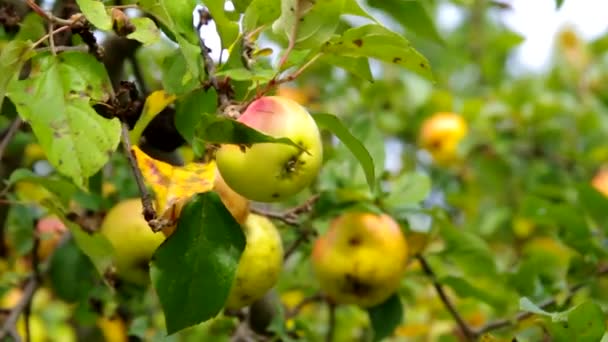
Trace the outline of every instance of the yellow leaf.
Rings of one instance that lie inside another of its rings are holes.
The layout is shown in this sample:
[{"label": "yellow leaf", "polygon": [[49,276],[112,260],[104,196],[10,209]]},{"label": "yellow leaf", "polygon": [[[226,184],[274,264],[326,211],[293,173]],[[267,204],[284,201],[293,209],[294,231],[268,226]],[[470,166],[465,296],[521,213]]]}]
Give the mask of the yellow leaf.
[{"label": "yellow leaf", "polygon": [[216,175],[215,168],[215,160],[208,163],[189,163],[184,166],[175,166],[152,158],[139,149],[136,145],[132,149],[138,165],[147,184],[152,187],[156,198],[155,208],[159,217],[173,221],[178,218],[182,205],[191,197],[196,194],[209,191],[213,188]]},{"label": "yellow leaf", "polygon": [[169,94],[162,90],[158,90],[151,93],[146,99],[142,113],[130,135],[130,139],[133,145],[137,145],[142,134],[147,126],[152,120],[157,115],[169,105],[175,101],[176,97],[177,96]]}]

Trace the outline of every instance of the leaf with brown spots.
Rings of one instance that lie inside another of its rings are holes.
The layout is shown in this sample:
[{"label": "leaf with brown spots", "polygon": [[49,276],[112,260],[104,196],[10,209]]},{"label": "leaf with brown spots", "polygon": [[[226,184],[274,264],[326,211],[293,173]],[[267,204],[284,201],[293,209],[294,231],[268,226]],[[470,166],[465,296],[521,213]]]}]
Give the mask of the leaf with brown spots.
[{"label": "leaf with brown spots", "polygon": [[216,174],[216,169],[214,161],[205,164],[201,163],[190,163],[184,166],[175,166],[152,158],[139,149],[136,145],[132,149],[136,158],[138,165],[147,184],[152,187],[156,197],[156,207],[159,217],[172,221],[179,217],[179,212],[184,203],[194,195],[198,193],[202,193],[210,191],[213,187]]},{"label": "leaf with brown spots", "polygon": [[321,47],[322,52],[339,56],[352,57],[364,57],[377,59],[389,63],[397,64],[422,76],[428,79],[433,80],[431,68],[427,59],[414,48],[406,38],[380,25],[372,24],[365,25],[347,30],[340,36],[333,38]]}]

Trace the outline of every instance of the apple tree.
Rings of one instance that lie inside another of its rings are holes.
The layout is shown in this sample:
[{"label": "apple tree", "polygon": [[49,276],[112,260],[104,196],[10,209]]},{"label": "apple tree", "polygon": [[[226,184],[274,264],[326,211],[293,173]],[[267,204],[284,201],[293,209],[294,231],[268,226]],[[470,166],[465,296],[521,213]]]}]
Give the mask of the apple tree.
[{"label": "apple tree", "polygon": [[[582,39],[572,27],[557,34],[551,65],[541,73],[522,72],[509,58],[524,38],[504,25],[500,18],[511,9],[508,2],[484,0],[281,0],[114,0],[3,0],[0,9],[0,341],[487,341],[607,341],[608,301],[608,92],[608,35],[590,42]],[[448,29],[440,25],[438,10],[449,7],[463,18]]]}]

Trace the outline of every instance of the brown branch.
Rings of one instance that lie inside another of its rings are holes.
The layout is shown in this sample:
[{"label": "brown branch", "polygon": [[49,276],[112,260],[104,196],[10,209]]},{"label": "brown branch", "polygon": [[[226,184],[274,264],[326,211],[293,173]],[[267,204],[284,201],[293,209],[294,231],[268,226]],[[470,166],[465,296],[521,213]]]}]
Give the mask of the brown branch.
[{"label": "brown branch", "polygon": [[11,124],[4,135],[3,134],[2,140],[0,143],[0,161],[2,160],[4,153],[10,142],[13,139],[20,127],[23,122],[20,117],[17,117]]},{"label": "brown branch", "polygon": [[[489,323],[474,331],[474,336],[477,337],[489,332],[511,326],[528,318],[535,314],[531,312],[519,312],[515,317],[508,319],[499,319]],[[567,295],[564,301],[566,303],[570,301],[578,291],[584,288],[589,283],[585,282],[581,282],[570,287]],[[557,302],[556,298],[549,298],[537,306],[544,310],[558,303]],[[604,266],[597,271],[595,275],[596,278],[608,275],[608,266]]]},{"label": "brown branch", "polygon": [[82,19],[82,14],[77,15],[73,17],[68,20],[60,18],[55,16],[51,13],[43,10],[35,1],[31,0],[26,0],[26,2],[30,7],[33,11],[46,20],[52,23],[62,26],[68,26],[72,25],[76,21]]},{"label": "brown branch", "polygon": [[444,290],[442,286],[438,281],[436,275],[430,266],[427,261],[421,254],[417,254],[416,257],[420,263],[423,271],[432,281],[433,285],[441,300],[446,308],[450,313],[454,319],[461,330],[465,338],[469,341],[473,341],[475,337],[475,333],[468,325],[461,316],[456,309],[454,305],[448,297]]},{"label": "brown branch", "polygon": [[309,240],[311,237],[316,235],[316,231],[314,229],[310,228],[301,229],[299,236],[296,239],[286,250],[284,254],[284,261],[288,260],[289,257],[299,248],[301,244]]},{"label": "brown branch", "polygon": [[[0,340],[1,340],[8,335],[12,336],[16,341],[20,341],[20,338],[17,332],[16,325],[19,317],[22,313],[27,316],[30,309],[31,300],[39,286],[42,285],[42,276],[45,274],[39,269],[38,252],[38,242],[35,240],[32,252],[34,272],[28,277],[22,296],[19,300],[16,305],[11,308],[8,313],[8,316],[0,327]],[[51,260],[58,249],[71,238],[71,234],[65,232],[57,246],[48,258],[47,260]],[[26,325],[26,340],[29,339],[29,330]],[[26,316],[26,324],[28,320]],[[45,271],[48,271],[48,267]]]},{"label": "brown branch", "polygon": [[210,12],[206,9],[200,9],[199,11],[200,21],[196,28],[196,31],[199,36],[199,43],[204,63],[204,65],[208,80],[212,87],[216,89],[218,96],[219,106],[219,110],[223,112],[224,109],[228,107],[231,103],[230,97],[228,93],[228,89],[226,86],[220,85],[220,83],[215,75],[216,65],[210,55],[211,50],[205,45],[204,40],[200,35],[200,31],[203,25],[207,25],[212,19]]},{"label": "brown branch", "polygon": [[156,220],[156,212],[153,206],[152,197],[145,184],[143,176],[139,168],[130,142],[128,125],[125,121],[121,123],[122,129],[122,143],[126,157],[128,158],[129,164],[136,181],[136,183],[140,193],[143,209],[143,215],[147,222],[154,232],[158,231],[163,228],[155,224]]},{"label": "brown branch", "polygon": [[278,220],[283,222],[289,225],[295,226],[299,226],[300,224],[298,220],[299,215],[312,211],[314,204],[318,201],[320,196],[317,194],[312,196],[303,203],[297,206],[280,213],[269,211],[259,208],[251,208],[251,211],[254,213],[265,216],[269,218]]},{"label": "brown branch", "polygon": [[[59,52],[77,51],[78,52],[88,52],[89,50],[88,46],[84,45],[72,46],[65,46],[61,45],[63,46],[56,46],[54,51],[58,53]],[[36,54],[37,53],[47,52],[51,51],[51,47],[42,47],[40,48],[35,49]]]}]

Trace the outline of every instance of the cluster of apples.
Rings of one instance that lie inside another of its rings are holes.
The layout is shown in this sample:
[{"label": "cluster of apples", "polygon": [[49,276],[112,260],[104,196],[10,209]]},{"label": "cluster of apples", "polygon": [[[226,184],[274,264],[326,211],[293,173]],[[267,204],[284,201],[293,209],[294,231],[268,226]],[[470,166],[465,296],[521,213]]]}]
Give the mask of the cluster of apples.
[{"label": "cluster of apples", "polygon": [[[278,138],[288,138],[298,146],[274,143],[260,143],[247,146],[224,144],[216,152],[217,175],[213,189],[233,216],[241,225],[246,237],[246,243],[225,308],[235,309],[250,305],[274,286],[282,269],[283,259],[283,247],[279,231],[268,218],[249,212],[249,201],[272,202],[281,201],[300,192],[311,184],[318,175],[323,159],[322,139],[315,121],[305,108],[295,101],[283,96],[267,96],[254,100],[237,121],[268,135]],[[357,304],[366,307],[378,304],[389,297],[397,288],[404,272],[407,258],[407,243],[399,225],[388,216],[362,212],[347,212],[334,219],[328,231],[315,242],[311,260],[321,288],[328,298],[336,303]],[[100,230],[114,246],[117,276],[124,281],[142,285],[149,283],[148,264],[154,252],[172,231],[159,234],[152,233],[141,213],[142,207],[139,199],[132,199],[120,203],[107,213]],[[142,248],[133,249],[133,240]]]}]

